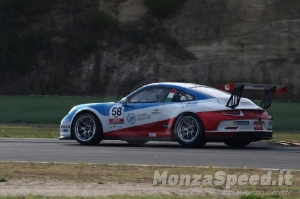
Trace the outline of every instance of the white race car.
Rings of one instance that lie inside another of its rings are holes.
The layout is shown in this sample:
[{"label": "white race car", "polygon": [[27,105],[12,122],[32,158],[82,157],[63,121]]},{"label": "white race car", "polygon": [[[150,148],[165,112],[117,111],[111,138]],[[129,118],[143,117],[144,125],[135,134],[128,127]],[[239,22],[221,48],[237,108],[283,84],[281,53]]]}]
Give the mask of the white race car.
[{"label": "white race car", "polygon": [[[282,85],[250,84],[227,84],[222,86],[223,91],[213,88],[201,85],[190,83],[179,83],[168,82],[164,83],[155,83],[143,86],[118,102],[84,104],[76,106],[65,116],[61,122],[60,131],[60,139],[75,139],[80,143],[84,145],[94,145],[99,143],[103,140],[124,140],[131,144],[140,145],[150,141],[176,141],[183,146],[189,147],[202,146],[207,142],[222,142],[231,147],[243,147],[255,141],[272,139],[272,132],[273,118],[265,111],[271,104],[274,94],[286,92],[286,86]],[[241,96],[244,89],[265,89],[265,96],[260,106],[258,106],[250,100],[242,97]]]}]

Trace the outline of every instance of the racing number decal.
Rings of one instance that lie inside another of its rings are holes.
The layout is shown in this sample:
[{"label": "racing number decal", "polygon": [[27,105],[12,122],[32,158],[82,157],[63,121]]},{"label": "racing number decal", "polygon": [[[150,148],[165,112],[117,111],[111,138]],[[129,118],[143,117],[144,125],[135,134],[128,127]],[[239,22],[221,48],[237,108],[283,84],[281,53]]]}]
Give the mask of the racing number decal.
[{"label": "racing number decal", "polygon": [[113,107],[112,110],[112,116],[121,116],[123,112],[123,107]]},{"label": "racing number decal", "polygon": [[109,117],[109,123],[112,124],[124,124],[124,107],[122,107],[119,105],[114,105],[116,106],[112,106],[110,110]]}]

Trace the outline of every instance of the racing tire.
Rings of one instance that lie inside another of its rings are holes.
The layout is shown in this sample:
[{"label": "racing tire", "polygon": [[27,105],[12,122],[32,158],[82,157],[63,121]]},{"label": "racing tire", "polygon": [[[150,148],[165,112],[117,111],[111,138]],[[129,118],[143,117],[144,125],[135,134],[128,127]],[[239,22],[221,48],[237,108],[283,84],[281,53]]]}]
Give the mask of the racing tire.
[{"label": "racing tire", "polygon": [[204,129],[202,123],[198,117],[194,114],[190,113],[186,113],[181,115],[177,118],[177,119],[173,128],[173,132],[176,139],[179,144],[185,147],[201,147],[206,144],[205,138],[205,134]]},{"label": "racing tire", "polygon": [[131,145],[136,146],[140,146],[148,142],[148,140],[127,140],[125,141]]},{"label": "racing tire", "polygon": [[224,144],[231,148],[242,148],[250,144],[252,142],[250,141],[225,141]]},{"label": "racing tire", "polygon": [[84,112],[75,117],[73,124],[72,122],[72,132],[77,142],[83,145],[96,145],[100,143],[102,141],[103,137],[103,133],[102,126],[100,122],[93,113]]}]

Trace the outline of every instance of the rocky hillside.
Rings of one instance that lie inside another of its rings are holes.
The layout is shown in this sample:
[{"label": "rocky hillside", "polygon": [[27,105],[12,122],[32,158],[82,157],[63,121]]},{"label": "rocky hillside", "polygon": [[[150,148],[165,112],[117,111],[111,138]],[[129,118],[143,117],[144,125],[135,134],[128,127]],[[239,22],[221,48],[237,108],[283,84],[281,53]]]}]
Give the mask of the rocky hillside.
[{"label": "rocky hillside", "polygon": [[179,7],[164,15],[160,15],[149,7],[146,0],[55,0],[51,1],[43,0],[29,0],[30,4],[25,4],[20,0],[5,0],[6,4],[0,3],[1,28],[0,89],[1,94],[46,94],[69,95],[125,95],[141,85],[152,82],[165,81],[172,81],[195,82],[219,88],[221,84],[231,82],[242,82],[288,84],[289,92],[283,99],[300,99],[300,4],[298,0],[182,0]]}]

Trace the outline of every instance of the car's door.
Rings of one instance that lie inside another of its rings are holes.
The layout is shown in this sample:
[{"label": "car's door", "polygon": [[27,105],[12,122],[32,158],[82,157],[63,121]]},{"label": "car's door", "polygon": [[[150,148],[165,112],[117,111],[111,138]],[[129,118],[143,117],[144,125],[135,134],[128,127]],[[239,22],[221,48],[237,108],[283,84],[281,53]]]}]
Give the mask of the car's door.
[{"label": "car's door", "polygon": [[157,138],[157,131],[159,123],[164,106],[165,100],[167,96],[171,89],[166,87],[154,86],[152,87],[147,87],[135,93],[127,98],[127,103],[124,109],[124,124],[128,134],[130,134],[134,137],[145,138]]}]

